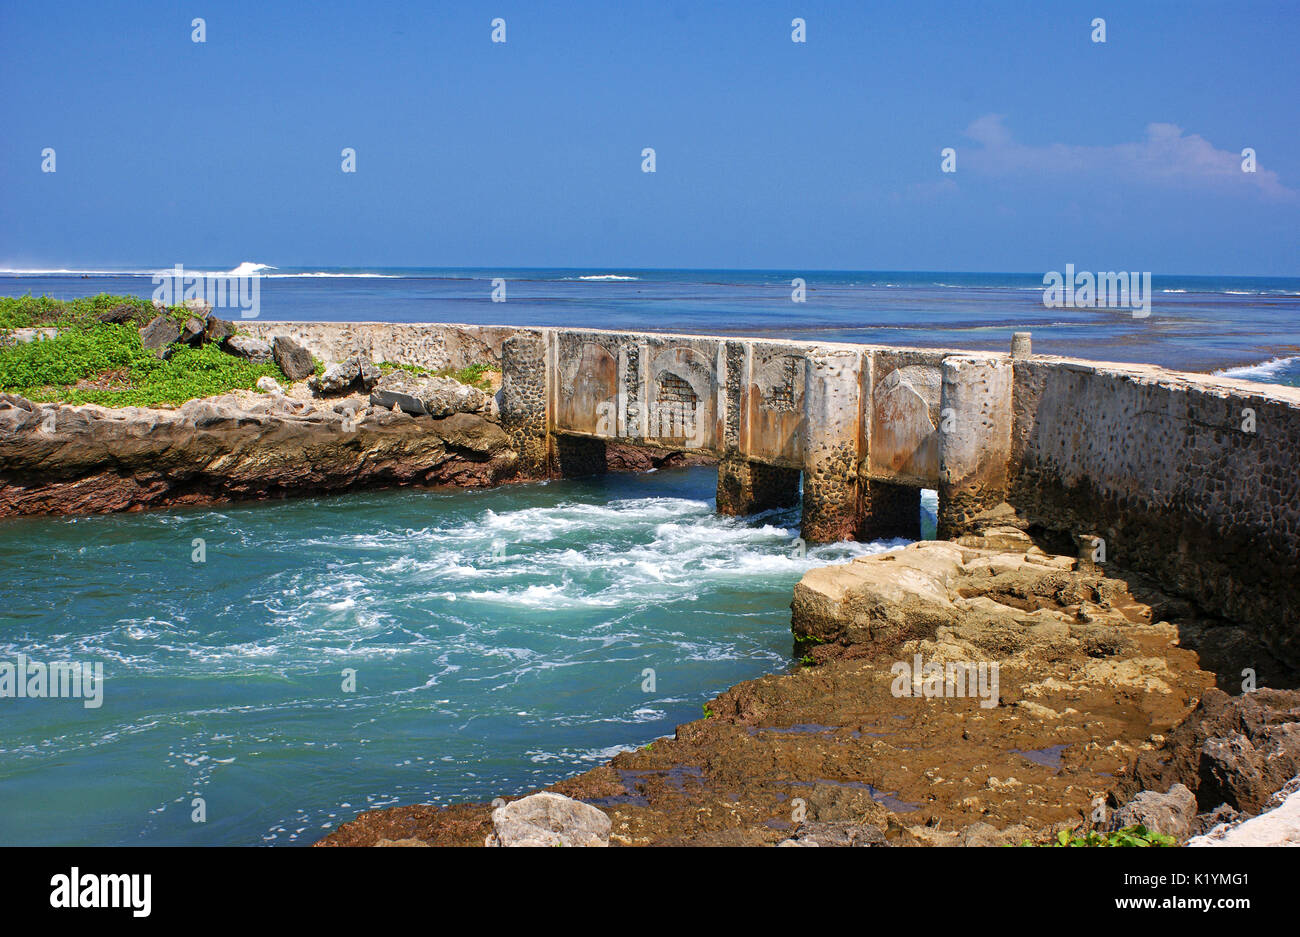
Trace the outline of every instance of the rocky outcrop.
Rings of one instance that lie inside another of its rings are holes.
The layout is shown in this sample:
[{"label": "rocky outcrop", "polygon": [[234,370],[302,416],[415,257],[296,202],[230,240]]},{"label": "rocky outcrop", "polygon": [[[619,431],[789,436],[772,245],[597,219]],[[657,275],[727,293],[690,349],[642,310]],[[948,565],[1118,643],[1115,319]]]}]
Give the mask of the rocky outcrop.
[{"label": "rocky outcrop", "polygon": [[[611,845],[983,845],[1050,840],[1057,830],[1085,825],[1141,754],[1158,748],[1213,680],[1179,644],[1177,630],[1132,595],[1125,581],[1078,569],[1075,558],[1048,555],[1013,528],[955,542],[930,542],[806,573],[796,600],[793,627],[813,665],[739,684],[708,703],[705,718],[678,727],[674,737],[616,756],[606,765],[548,788],[608,813]],[[364,814],[327,837],[321,845],[361,845],[410,835],[437,844],[479,845],[492,832],[490,807],[469,803],[446,808],[401,807]]]},{"label": "rocky outcrop", "polygon": [[177,409],[113,408],[33,403],[15,395],[0,394],[0,515],[97,513],[229,500],[267,498],[388,485],[451,485],[474,487],[492,484],[513,474],[518,457],[500,426],[478,415],[458,413],[436,420],[371,408],[361,396],[326,402],[237,391],[228,395],[189,401]]},{"label": "rocky outcrop", "polygon": [[1234,697],[1215,689],[1208,690],[1191,716],[1175,730],[1158,750],[1142,754],[1124,791],[1142,788],[1165,790],[1175,784],[1185,785],[1194,794],[1201,813],[1208,814],[1224,805],[1236,812],[1252,816],[1264,809],[1274,794],[1300,772],[1300,691],[1261,689]]},{"label": "rocky outcrop", "polygon": [[1186,845],[1195,847],[1238,846],[1300,846],[1300,777],[1296,777],[1281,789],[1270,801],[1270,809],[1253,818],[1243,818],[1216,826],[1205,834],[1191,839]]},{"label": "rocky outcrop", "polygon": [[358,389],[368,391],[380,380],[380,371],[370,360],[359,354],[352,354],[342,361],[328,366],[321,375],[309,378],[308,385],[313,392],[322,395],[336,395]]},{"label": "rocky outcrop", "polygon": [[457,412],[489,412],[492,399],[480,390],[446,377],[421,377],[399,368],[380,378],[374,385],[369,397],[373,405],[387,409],[397,407],[410,414],[440,417]]},{"label": "rocky outcrop", "polygon": [[495,809],[492,814],[495,844],[506,847],[608,847],[611,824],[609,817],[599,809],[560,794],[543,792],[528,796]]}]

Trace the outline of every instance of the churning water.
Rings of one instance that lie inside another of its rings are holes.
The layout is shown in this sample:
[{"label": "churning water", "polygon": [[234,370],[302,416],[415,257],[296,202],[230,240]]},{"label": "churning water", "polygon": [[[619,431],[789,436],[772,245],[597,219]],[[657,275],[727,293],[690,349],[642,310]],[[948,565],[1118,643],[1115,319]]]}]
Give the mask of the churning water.
[{"label": "churning water", "polygon": [[[398,803],[441,803],[523,792],[597,765],[619,750],[643,744],[700,715],[702,701],[738,681],[781,670],[790,662],[789,604],[793,585],[805,569],[900,543],[838,544],[799,550],[797,510],[737,519],[713,515],[714,470],[695,469],[512,486],[477,492],[392,491],[229,507],[93,517],[16,519],[0,523],[0,660],[103,662],[103,705],[88,709],[80,699],[4,699],[0,751],[0,844],[306,844],[365,810]],[[196,541],[202,539],[205,562],[195,562]],[[924,501],[932,531],[933,494]]]}]

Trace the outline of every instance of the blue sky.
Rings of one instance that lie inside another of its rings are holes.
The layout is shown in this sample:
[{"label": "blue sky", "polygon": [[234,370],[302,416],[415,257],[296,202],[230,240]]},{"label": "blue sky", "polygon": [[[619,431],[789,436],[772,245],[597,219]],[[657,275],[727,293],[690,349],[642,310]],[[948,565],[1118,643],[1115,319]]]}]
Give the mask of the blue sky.
[{"label": "blue sky", "polygon": [[[1300,4],[1259,2],[743,2],[237,3],[96,2],[0,6],[0,267],[305,265],[531,266],[1034,271],[1075,267],[1208,274],[1300,275]],[[940,173],[940,150],[957,150],[957,173]],[[1239,171],[1244,146],[1257,151],[1258,173]],[[357,173],[340,171],[343,147],[357,149]],[[492,18],[506,19],[507,43],[490,42]],[[792,18],[807,20],[807,43],[791,42]],[[1107,43],[1090,41],[1093,18],[1106,18]],[[207,42],[191,42],[191,19],[206,19]],[[655,147],[657,172],[641,172],[642,148]],[[56,173],[40,172],[45,147],[56,149]]]}]

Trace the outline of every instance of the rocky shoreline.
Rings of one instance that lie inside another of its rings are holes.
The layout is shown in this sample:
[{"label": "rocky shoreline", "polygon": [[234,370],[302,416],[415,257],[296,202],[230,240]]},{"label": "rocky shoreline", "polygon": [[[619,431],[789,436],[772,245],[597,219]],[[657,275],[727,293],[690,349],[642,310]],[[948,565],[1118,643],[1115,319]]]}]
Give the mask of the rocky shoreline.
[{"label": "rocky shoreline", "polygon": [[291,395],[238,392],[188,402],[176,409],[38,404],[14,395],[0,394],[0,516],[99,513],[348,491],[366,487],[414,485],[482,486],[494,484],[513,475],[518,458],[506,434],[490,416],[458,412],[436,419],[372,406],[363,394],[321,399]]},{"label": "rocky shoreline", "polygon": [[[680,726],[675,734],[545,789],[551,800],[504,798],[510,803],[394,807],[366,813],[329,834],[318,845],[481,845],[578,844],[596,838],[611,845],[992,845],[1054,842],[1060,831],[1106,831],[1138,824],[1180,842],[1258,810],[1300,767],[1300,693],[1266,690],[1233,698],[1217,690],[1160,605],[1122,575],[1045,552],[1016,527],[999,527],[949,542],[934,541],[809,572],[796,589],[792,627],[808,663],[792,672],[739,683],[707,704],[705,718]],[[535,825],[520,833],[521,816]]]}]

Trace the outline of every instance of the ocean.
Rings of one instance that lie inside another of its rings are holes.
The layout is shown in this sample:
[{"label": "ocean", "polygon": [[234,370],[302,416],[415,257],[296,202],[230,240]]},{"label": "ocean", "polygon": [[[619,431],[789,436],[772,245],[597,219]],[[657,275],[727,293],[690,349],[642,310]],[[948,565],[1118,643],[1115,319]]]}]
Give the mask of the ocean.
[{"label": "ocean", "polygon": [[[372,268],[292,268],[247,262],[236,268],[195,268],[186,272],[259,273],[259,318],[271,320],[433,322],[651,330],[1005,351],[1014,330],[1032,331],[1035,351],[1112,361],[1149,363],[1184,370],[1209,372],[1230,369],[1232,376],[1293,385],[1300,381],[1300,277],[1153,276],[1150,315],[1136,318],[1129,309],[1045,307],[1043,274],[794,271]],[[0,295],[43,294],[67,299],[102,292],[152,296],[154,270],[0,271]],[[505,280],[505,302],[492,302],[493,279]],[[795,277],[805,281],[805,302],[792,302]]]}]

